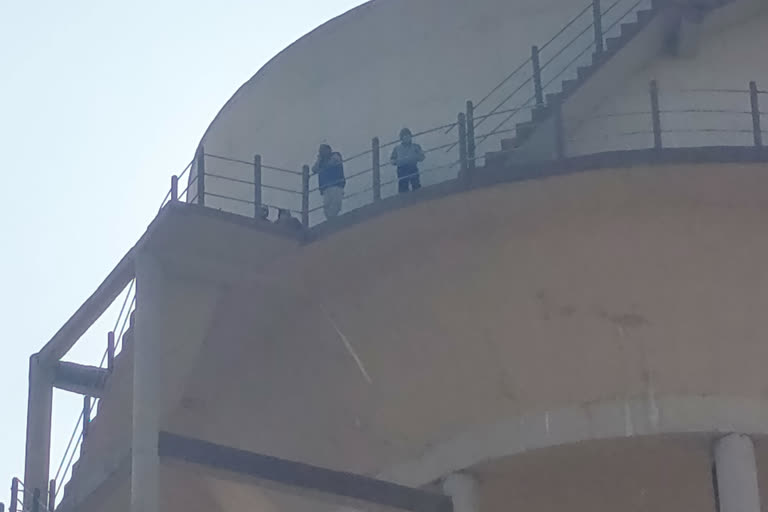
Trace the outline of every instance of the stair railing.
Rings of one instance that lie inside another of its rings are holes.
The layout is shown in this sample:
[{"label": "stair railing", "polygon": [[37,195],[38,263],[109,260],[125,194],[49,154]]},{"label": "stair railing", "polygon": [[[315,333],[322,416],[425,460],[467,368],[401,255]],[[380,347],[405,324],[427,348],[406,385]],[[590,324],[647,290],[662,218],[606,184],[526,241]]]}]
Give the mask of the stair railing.
[{"label": "stair railing", "polygon": [[[515,130],[502,130],[508,123],[517,117],[519,113],[532,108],[543,108],[547,102],[546,96],[550,86],[567,72],[574,70],[590,49],[594,49],[595,58],[599,60],[605,51],[605,38],[612,30],[631,16],[648,0],[615,0],[603,11],[600,0],[593,0],[552,38],[540,47],[532,46],[531,55],[515,72],[523,71],[530,63],[531,71],[529,76],[501,100],[487,114],[475,117],[478,121],[475,126],[476,129],[487,120],[500,114],[506,116],[490,131],[478,137],[478,146],[494,135],[513,132]],[[631,2],[630,7],[609,24],[607,28],[603,29],[603,20],[617,8]],[[502,110],[504,106],[524,91],[533,90],[511,109]],[[497,91],[515,75],[509,75],[477,104],[475,108]],[[562,57],[572,48],[580,48],[576,55],[567,60],[563,66],[558,66]],[[541,63],[543,53],[550,48],[555,52]],[[570,37],[562,45],[555,44],[562,36]],[[553,76],[545,80],[544,73],[553,69]],[[575,35],[568,30],[574,27]]]}]

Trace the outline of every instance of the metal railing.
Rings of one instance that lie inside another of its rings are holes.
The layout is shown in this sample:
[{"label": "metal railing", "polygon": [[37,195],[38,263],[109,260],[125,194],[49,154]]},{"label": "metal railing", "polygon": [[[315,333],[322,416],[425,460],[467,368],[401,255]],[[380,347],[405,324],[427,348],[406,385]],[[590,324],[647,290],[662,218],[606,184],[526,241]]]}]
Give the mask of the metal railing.
[{"label": "metal railing", "polygon": [[[48,490],[47,505],[43,503],[42,494],[40,489],[27,489],[19,478],[13,477],[11,483],[11,493],[8,512],[53,512],[55,509],[55,484],[52,480]],[[0,502],[0,512],[4,512],[4,505]]]},{"label": "metal railing", "polygon": [[[251,162],[208,153],[201,146],[197,158],[197,173],[192,180],[198,184],[194,203],[268,221],[263,208],[286,211],[297,215],[303,230],[323,222],[320,212],[323,208],[319,185],[310,186],[310,168],[307,164],[298,171],[263,164],[261,155],[256,155]],[[751,139],[738,141],[734,145],[763,147],[763,135],[759,97],[765,93],[752,81],[746,89],[701,89],[676,92],[692,94],[708,94],[699,105],[695,98],[686,97],[686,101],[666,101],[657,83],[653,80],[649,85],[647,107],[638,110],[595,115],[585,121],[594,121],[603,118],[647,118],[625,131],[613,129],[611,137],[647,136],[647,143],[636,143],[632,149],[673,147],[683,145],[678,136],[687,133],[720,133],[743,134]],[[474,130],[478,123],[472,102],[467,102],[467,110],[457,115],[457,121],[416,133],[414,137],[420,141],[427,138],[432,144],[424,149],[428,163],[419,173],[427,186],[470,177],[479,159],[475,153],[478,140],[483,135],[476,135]],[[399,142],[394,140],[381,145],[379,138],[373,138],[370,148],[345,159],[347,192],[344,199],[346,212],[380,201],[398,193],[395,185],[401,180],[381,154]],[[569,138],[560,113],[555,111],[556,127],[552,144],[557,159],[565,158],[571,143],[578,142],[579,138]],[[751,119],[749,125],[709,125],[697,118],[693,124],[691,116],[715,115],[731,115],[742,116],[743,120]],[[742,108],[711,108],[714,94],[741,95]],[[177,192],[178,179],[174,178],[170,198],[174,201],[181,200]],[[230,166],[225,173],[215,167],[216,162],[228,162]],[[457,134],[449,134],[446,128],[459,127]],[[724,145],[714,141],[708,144],[686,144],[711,146]],[[453,153],[447,154],[443,150],[456,147]],[[268,174],[278,181],[267,182]],[[503,156],[505,151],[495,153]]]},{"label": "metal railing", "polygon": [[[466,139],[451,133],[462,123],[461,119],[414,134],[431,155],[428,166],[420,174],[426,178],[427,185],[445,181],[451,167],[474,168],[480,159],[476,155],[479,146],[496,137],[514,133],[516,128],[507,126],[524,112],[544,106],[549,92],[555,90],[559,78],[591,59],[590,48],[598,57],[606,52],[606,39],[618,35],[622,23],[644,8],[653,8],[651,0],[596,0],[591,0],[584,5],[576,15],[542,45],[532,47],[531,55],[474,104],[470,100],[463,115]],[[162,203],[179,200],[264,219],[264,208],[285,211],[299,216],[305,228],[322,221],[317,215],[322,208],[318,187],[303,189],[309,178],[304,167],[298,169],[264,164],[259,154],[249,161],[207,152],[200,147],[192,164],[176,178]],[[345,160],[347,182],[356,190],[345,197],[345,212],[392,194],[398,179],[381,179],[381,171],[387,164],[381,162],[381,151],[395,145],[397,140],[380,145],[375,137],[370,148],[359,152]],[[489,120],[497,122],[492,129],[475,137],[475,132]],[[189,168],[194,168],[184,190],[179,191],[179,184]],[[365,187],[354,187],[355,181],[368,180]],[[479,113],[478,109],[492,104],[486,113]],[[263,200],[265,191],[270,197],[270,203]]]},{"label": "metal railing", "polygon": [[[83,453],[91,422],[98,412],[100,399],[84,396],[82,408],[55,474],[50,481],[48,493],[48,505],[51,510],[69,478],[71,478],[74,463],[78,453]],[[136,304],[135,278],[129,284],[124,292],[123,300],[112,330],[107,333],[107,339],[106,348],[99,363],[99,368],[104,368],[112,372],[115,367],[116,358],[120,353],[122,344]],[[191,167],[188,166],[184,173]]]},{"label": "metal railing", "polygon": [[595,114],[582,122],[591,122],[595,129],[590,131],[580,130],[578,135],[568,138],[566,144],[574,146],[576,153],[590,154],[594,150],[589,144],[599,139],[601,150],[610,150],[704,146],[718,146],[763,147],[763,138],[766,132],[763,128],[763,119],[768,113],[761,111],[759,98],[768,92],[759,89],[755,81],[751,82],[744,89],[662,89],[655,80],[649,83],[647,105],[643,107]]},{"label": "metal railing", "polygon": [[475,108],[477,112],[487,102],[498,96],[503,96],[486,112],[475,116],[477,129],[488,120],[496,121],[495,126],[478,138],[476,145],[480,146],[490,139],[495,140],[493,136],[514,133],[515,129],[507,129],[510,123],[528,121],[520,115],[533,109],[542,108],[548,103],[548,95],[561,92],[558,82],[569,72],[576,72],[579,67],[592,64],[592,52],[598,62],[606,52],[605,40],[618,34],[621,24],[632,18],[639,10],[652,8],[651,0],[613,0],[605,5],[599,0],[591,1],[573,18],[551,38],[542,45],[534,45],[531,49],[531,56],[522,63],[476,103]]}]

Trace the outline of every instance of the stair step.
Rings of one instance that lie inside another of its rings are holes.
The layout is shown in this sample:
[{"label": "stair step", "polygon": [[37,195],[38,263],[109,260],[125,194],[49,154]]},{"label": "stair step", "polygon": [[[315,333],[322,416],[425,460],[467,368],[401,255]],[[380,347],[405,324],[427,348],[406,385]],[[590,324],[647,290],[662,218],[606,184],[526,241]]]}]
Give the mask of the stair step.
[{"label": "stair step", "polygon": [[613,52],[619,49],[623,44],[625,40],[623,37],[610,37],[606,39],[606,48],[609,52]]},{"label": "stair step", "polygon": [[545,97],[547,106],[548,105],[552,105],[560,102],[562,97],[562,93],[548,93]]},{"label": "stair step", "polygon": [[563,95],[567,95],[577,89],[581,82],[577,79],[571,79],[567,80],[564,80],[561,87]]},{"label": "stair step", "polygon": [[654,14],[654,11],[650,10],[641,10],[636,12],[638,22],[641,24],[645,25],[652,18]]},{"label": "stair step", "polygon": [[579,80],[583,80],[590,76],[594,71],[595,67],[591,65],[589,66],[581,66],[577,68],[577,75]]},{"label": "stair step", "polygon": [[635,21],[636,22],[624,23],[621,24],[621,28],[620,35],[626,38],[633,36],[640,30],[641,26],[639,22]]},{"label": "stair step", "polygon": [[607,58],[609,54],[608,50],[604,50],[604,51],[599,53],[595,52],[592,53],[592,65],[596,68],[602,64]]},{"label": "stair step", "polygon": [[531,110],[532,117],[532,121],[537,122],[547,118],[551,110],[550,106],[546,105],[539,105],[535,107]]},{"label": "stair step", "polygon": [[501,140],[501,148],[503,152],[510,151],[514,150],[518,148],[518,142],[516,138],[507,138]]},{"label": "stair step", "polygon": [[485,167],[488,168],[488,167],[503,166],[506,162],[508,153],[503,151],[499,151],[495,152],[487,152],[485,155]]},{"label": "stair step", "polygon": [[532,122],[525,122],[516,124],[516,139],[521,143],[526,141],[532,135],[536,128],[536,124]]}]

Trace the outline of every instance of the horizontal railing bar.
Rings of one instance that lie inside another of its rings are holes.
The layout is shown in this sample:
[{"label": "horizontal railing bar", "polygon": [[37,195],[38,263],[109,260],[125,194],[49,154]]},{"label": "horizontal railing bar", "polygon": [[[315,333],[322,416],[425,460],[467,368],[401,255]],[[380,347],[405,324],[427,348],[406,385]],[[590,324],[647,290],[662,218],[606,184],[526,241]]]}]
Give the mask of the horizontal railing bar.
[{"label": "horizontal railing bar", "polygon": [[458,143],[454,141],[448,143],[428,149],[423,151],[425,155],[426,154],[443,149],[455,146]]},{"label": "horizontal railing bar", "polygon": [[[250,161],[246,161],[214,154],[208,153],[204,153],[204,156],[210,157],[212,158],[230,162],[244,164],[244,165],[253,166],[254,162]],[[207,170],[206,173],[207,175]]]},{"label": "horizontal railing bar", "polygon": [[[558,32],[548,41],[539,48],[540,53],[545,49],[577,21],[586,13],[592,9],[592,2],[589,2],[583,10],[577,15]],[[590,24],[590,28],[593,26]]]},{"label": "horizontal railing bar", "polygon": [[249,185],[254,186],[254,182],[238,178],[234,178],[226,176],[206,170],[205,175],[206,177],[210,177],[233,182],[241,183]]},{"label": "horizontal railing bar", "polygon": [[[335,181],[324,186],[323,188],[328,188],[341,185],[341,184],[345,183],[346,179],[345,177],[344,179]],[[320,186],[318,184],[318,186],[309,190],[310,193],[313,192],[320,190]]]},{"label": "horizontal railing bar", "polygon": [[668,113],[705,113],[728,114],[745,114],[750,115],[753,113],[750,111],[741,111],[721,109],[660,109],[659,112],[667,114]]},{"label": "horizontal railing bar", "polygon": [[[474,120],[476,121],[499,115],[502,115],[512,113],[516,113],[524,110],[527,107],[523,106],[522,107],[518,107],[511,109],[500,110],[493,113],[482,115],[474,116]],[[477,126],[478,122],[475,126]]]},{"label": "horizontal railing bar", "polygon": [[372,149],[367,149],[367,150],[342,160],[343,164],[354,160],[361,157],[372,153]]},{"label": "horizontal railing bar", "polygon": [[272,185],[262,184],[262,188],[265,189],[269,189],[288,193],[295,194],[300,196],[303,192],[290,189]]},{"label": "horizontal railing bar", "polygon": [[298,171],[267,165],[266,165],[262,163],[261,168],[264,169],[275,171],[282,172],[299,176],[303,174],[299,171]]},{"label": "horizontal railing bar", "polygon": [[[566,45],[564,46],[548,60],[540,66],[541,72],[558,57],[568,49],[572,47],[577,41],[589,31],[593,28],[592,23],[584,29],[574,38]],[[591,40],[591,43],[594,44],[594,40]]]},{"label": "horizontal railing bar", "polygon": [[230,200],[247,204],[253,205],[256,203],[255,202],[238,198],[227,196],[206,191],[205,193],[204,193],[206,197],[208,196],[215,197],[227,200]]},{"label": "horizontal railing bar", "polygon": [[261,206],[272,208],[279,211],[280,210],[284,210],[292,212],[292,213],[301,214],[301,211],[296,209],[284,207],[262,202]]},{"label": "horizontal railing bar", "polygon": [[667,89],[665,88],[660,90],[660,92],[668,94],[669,93],[681,92],[688,93],[702,93],[706,92],[709,93],[713,92],[718,93],[731,93],[748,94],[751,92],[747,89],[716,89],[698,88],[694,88],[686,89],[688,88],[676,89]]}]

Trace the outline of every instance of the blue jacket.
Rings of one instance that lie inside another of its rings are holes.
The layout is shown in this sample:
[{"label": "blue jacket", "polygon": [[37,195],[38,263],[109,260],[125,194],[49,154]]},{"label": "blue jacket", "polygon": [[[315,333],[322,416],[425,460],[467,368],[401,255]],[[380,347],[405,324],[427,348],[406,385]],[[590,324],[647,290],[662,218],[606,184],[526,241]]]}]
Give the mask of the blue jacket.
[{"label": "blue jacket", "polygon": [[312,170],[313,174],[318,174],[319,189],[321,193],[327,188],[336,186],[344,188],[346,184],[342,156],[337,152],[333,152],[329,159],[323,162],[318,161],[313,165]]}]

